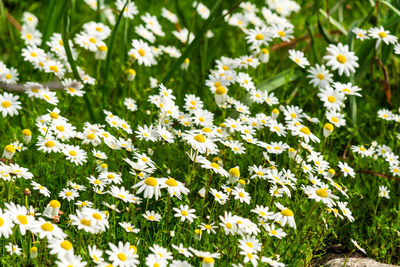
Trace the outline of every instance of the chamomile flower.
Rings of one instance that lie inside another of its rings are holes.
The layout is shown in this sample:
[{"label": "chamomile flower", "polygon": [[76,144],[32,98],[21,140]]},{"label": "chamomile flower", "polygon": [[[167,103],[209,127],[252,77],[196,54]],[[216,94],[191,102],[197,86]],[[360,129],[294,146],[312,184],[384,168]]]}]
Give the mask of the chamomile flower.
[{"label": "chamomile flower", "polygon": [[178,246],[174,244],[170,245],[173,246],[171,247],[178,251],[178,253],[183,255],[187,258],[188,258],[193,256],[191,252],[188,249],[184,247],[182,243],[180,243],[179,246]]},{"label": "chamomile flower", "polygon": [[134,250],[132,250],[131,251],[129,242],[125,243],[121,241],[119,241],[118,246],[115,245],[111,243],[109,243],[109,250],[105,251],[107,252],[105,253],[109,255],[109,260],[111,261],[113,265],[122,267],[135,266],[139,264],[138,255],[134,253]]},{"label": "chamomile flower", "polygon": [[352,168],[345,162],[343,162],[339,161],[338,166],[343,174],[345,176],[343,177],[351,176],[353,178],[355,177],[355,173],[353,169],[354,168]]},{"label": "chamomile flower", "polygon": [[284,226],[287,224],[291,227],[295,229],[296,229],[296,224],[294,219],[294,215],[292,210],[286,207],[279,203],[275,203],[275,206],[281,211],[276,213],[273,216],[275,222],[280,222],[278,223],[282,226]]},{"label": "chamomile flower", "polygon": [[84,165],[82,164],[86,162],[87,155],[86,151],[85,151],[78,146],[68,145],[64,145],[63,152],[66,157],[66,159],[72,162],[76,165]]},{"label": "chamomile flower", "polygon": [[149,221],[159,221],[161,219],[161,215],[153,211],[145,211],[145,213],[141,215]]},{"label": "chamomile flower", "polygon": [[126,232],[131,233],[139,233],[140,231],[140,229],[135,228],[131,223],[127,222],[119,222],[119,224]]},{"label": "chamomile flower", "polygon": [[379,186],[379,192],[378,196],[383,198],[383,197],[388,199],[390,198],[389,195],[390,190],[388,190],[387,186]]},{"label": "chamomile flower", "polygon": [[311,65],[310,64],[307,58],[305,57],[303,52],[294,50],[290,49],[292,50],[289,50],[289,58],[302,68],[305,68],[305,66]]},{"label": "chamomile flower", "polygon": [[65,238],[67,235],[56,225],[50,222],[48,222],[41,218],[38,219],[38,220],[34,222],[32,226],[28,229],[33,233],[39,237],[40,239],[47,238],[47,240],[50,240],[54,238],[59,239]]},{"label": "chamomile flower", "polygon": [[366,30],[358,28],[353,28],[352,32],[354,33],[356,39],[358,39],[362,41],[369,39],[369,37]]},{"label": "chamomile flower", "polygon": [[331,83],[333,82],[333,78],[332,80],[333,75],[326,69],[325,65],[320,65],[316,64],[315,67],[311,67],[306,71],[311,74],[306,77],[311,79],[310,82],[314,87],[325,88]]},{"label": "chamomile flower", "polygon": [[396,43],[398,38],[396,36],[392,35],[391,35],[389,31],[384,29],[381,25],[380,27],[374,27],[370,29],[369,28],[368,34],[370,37],[377,40],[375,48],[377,49],[382,41],[387,45]]},{"label": "chamomile flower", "polygon": [[136,39],[132,40],[132,49],[128,52],[131,57],[132,55],[134,59],[138,60],[138,64],[148,66],[155,65],[156,63],[152,50],[148,44],[141,40],[134,40]]},{"label": "chamomile flower", "polygon": [[330,66],[332,70],[338,70],[340,77],[343,73],[347,76],[350,76],[350,74],[355,72],[355,68],[359,66],[357,62],[358,58],[354,52],[349,51],[348,45],[344,45],[340,42],[338,45],[330,44],[327,48],[327,54],[323,58],[328,61],[326,66]]},{"label": "chamomile flower", "polygon": [[2,93],[4,94],[0,94],[0,113],[1,111],[3,117],[10,116],[18,115],[18,110],[22,109],[21,104],[21,103],[22,102],[18,101],[19,97],[18,95],[14,95],[6,92]]},{"label": "chamomile flower", "polygon": [[187,205],[180,205],[180,207],[178,208],[173,208],[173,209],[176,213],[175,212],[174,217],[176,217],[180,218],[180,221],[183,222],[187,220],[190,223],[194,222],[193,221],[197,216],[194,214],[195,210],[196,209],[189,209],[189,206]]}]

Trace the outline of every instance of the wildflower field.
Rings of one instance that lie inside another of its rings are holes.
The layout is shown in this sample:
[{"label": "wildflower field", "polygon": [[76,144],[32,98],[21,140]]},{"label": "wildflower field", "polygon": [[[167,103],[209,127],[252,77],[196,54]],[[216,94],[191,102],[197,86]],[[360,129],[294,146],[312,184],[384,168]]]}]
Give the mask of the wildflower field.
[{"label": "wildflower field", "polygon": [[54,0],[32,1],[0,0],[0,178],[0,266],[172,266],[319,266],[332,254],[366,257],[385,263],[400,264],[400,170],[399,147],[400,139],[399,44],[400,0],[328,0],[324,1],[296,0],[172,0],[144,1],[122,0]]}]

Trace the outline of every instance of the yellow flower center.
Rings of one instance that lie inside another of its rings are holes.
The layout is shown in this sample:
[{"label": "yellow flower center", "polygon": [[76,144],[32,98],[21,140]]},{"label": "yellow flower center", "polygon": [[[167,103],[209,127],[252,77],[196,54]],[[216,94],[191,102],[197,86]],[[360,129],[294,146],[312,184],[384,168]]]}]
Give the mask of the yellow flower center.
[{"label": "yellow flower center", "polygon": [[50,140],[46,142],[45,145],[47,147],[54,147],[55,145],[56,144],[52,141]]},{"label": "yellow flower center", "polygon": [[215,93],[215,94],[220,95],[224,95],[226,92],[226,88],[222,86],[220,86],[216,88]]},{"label": "yellow flower center", "polygon": [[31,131],[28,129],[24,129],[22,132],[23,135],[27,136],[31,136]]},{"label": "yellow flower center", "polygon": [[323,80],[325,76],[321,73],[318,73],[317,76],[318,79]]},{"label": "yellow flower center", "polygon": [[5,148],[6,151],[10,153],[14,153],[15,151],[15,147],[12,145],[7,145]]},{"label": "yellow flower center", "polygon": [[323,198],[327,198],[328,197],[327,188],[323,188],[321,189],[317,189],[316,192],[317,195]]},{"label": "yellow flower center", "polygon": [[334,96],[330,96],[329,95],[328,100],[330,103],[335,103],[336,99]]},{"label": "yellow flower center", "polygon": [[232,227],[233,227],[231,223],[227,223],[225,224],[228,229],[232,229]]},{"label": "yellow flower center", "polygon": [[173,178],[169,178],[165,183],[166,184],[169,186],[174,187],[178,186],[178,185],[177,181]]},{"label": "yellow flower center", "polygon": [[157,180],[153,177],[149,177],[145,179],[145,184],[153,187],[157,186]]},{"label": "yellow flower center", "polygon": [[90,38],[89,41],[94,44],[98,41],[94,38]]},{"label": "yellow flower center", "polygon": [[203,260],[204,263],[214,263],[215,261],[213,258],[209,257],[204,257]]},{"label": "yellow flower center", "polygon": [[72,156],[76,156],[77,154],[78,153],[72,150],[68,152],[70,153],[69,154]]},{"label": "yellow flower center", "polygon": [[344,64],[347,60],[347,59],[343,54],[339,54],[336,58],[339,63]]},{"label": "yellow flower center", "polygon": [[68,191],[64,194],[67,196],[71,196],[74,194],[70,191]]},{"label": "yellow flower center", "polygon": [[384,38],[388,35],[384,32],[381,32],[378,34],[380,38]]},{"label": "yellow flower center", "polygon": [[210,164],[211,167],[217,169],[219,169],[219,167],[218,163],[214,163],[214,162]]},{"label": "yellow flower center", "polygon": [[307,127],[303,127],[300,129],[300,133],[301,132],[307,135],[310,135],[311,133],[310,129]]},{"label": "yellow flower center", "polygon": [[72,249],[73,246],[72,243],[66,240],[62,242],[61,241],[60,245],[63,249],[68,251],[68,250]]},{"label": "yellow flower center", "polygon": [[79,222],[82,224],[86,226],[90,226],[91,225],[91,221],[86,219],[83,219]]},{"label": "yellow flower center", "polygon": [[6,100],[1,103],[2,107],[7,108],[9,108],[11,106],[11,102]]},{"label": "yellow flower center", "polygon": [[95,213],[91,216],[95,219],[98,220],[102,220],[102,216],[98,213]]},{"label": "yellow flower center", "polygon": [[240,176],[240,172],[238,168],[232,168],[229,170],[229,174],[231,174],[233,176],[238,177]]},{"label": "yellow flower center", "polygon": [[246,242],[246,244],[248,247],[253,248],[253,244],[250,242]]},{"label": "yellow flower center", "polygon": [[262,34],[257,34],[255,37],[255,39],[260,41],[263,40],[264,40],[264,35]]},{"label": "yellow flower center", "polygon": [[198,142],[202,143],[206,142],[206,140],[204,136],[205,135],[199,134],[195,136],[194,135],[194,139]]},{"label": "yellow flower center", "polygon": [[139,49],[138,52],[140,55],[140,56],[144,57],[145,55],[145,51],[143,49]]},{"label": "yellow flower center", "polygon": [[278,32],[279,36],[283,37],[287,34],[283,31],[280,31]]},{"label": "yellow flower center", "polygon": [[127,259],[126,255],[123,253],[121,252],[117,254],[118,259],[121,261],[126,261]]},{"label": "yellow flower center", "polygon": [[185,218],[188,214],[188,212],[184,210],[182,212],[181,210],[181,215],[185,216]]},{"label": "yellow flower center", "polygon": [[327,131],[332,132],[334,130],[334,126],[330,123],[326,123],[324,126],[324,129],[329,130]]},{"label": "yellow flower center", "polygon": [[276,235],[277,234],[276,230],[272,230],[269,232],[273,235]]},{"label": "yellow flower center", "polygon": [[154,220],[155,218],[155,217],[151,215],[149,216],[148,217],[149,220]]},{"label": "yellow flower center", "polygon": [[281,211],[281,215],[289,217],[293,216],[293,211],[289,209],[285,209]]},{"label": "yellow flower center", "polygon": [[54,65],[53,65],[49,67],[50,70],[56,72],[58,72],[58,67]]},{"label": "yellow flower center", "polygon": [[49,202],[49,206],[53,208],[57,208],[61,206],[61,203],[57,200],[52,200]]},{"label": "yellow flower center", "polygon": [[42,230],[49,232],[53,231],[54,228],[52,224],[51,223],[47,223],[47,222],[41,225],[41,227]]}]

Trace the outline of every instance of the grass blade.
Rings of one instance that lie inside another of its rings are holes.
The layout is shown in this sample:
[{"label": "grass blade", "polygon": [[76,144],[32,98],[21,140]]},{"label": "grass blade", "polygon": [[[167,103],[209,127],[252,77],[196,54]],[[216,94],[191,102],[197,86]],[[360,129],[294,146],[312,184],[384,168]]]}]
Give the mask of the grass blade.
[{"label": "grass blade", "polygon": [[300,70],[297,69],[293,71],[293,69],[289,69],[289,70],[284,71],[266,80],[265,80],[255,87],[260,90],[266,90],[269,92],[274,90],[286,84],[296,80],[305,74]]},{"label": "grass blade", "polygon": [[108,45],[108,49],[106,58],[105,67],[103,70],[103,76],[104,78],[102,90],[103,91],[102,102],[103,110],[105,107],[105,98],[107,94],[108,88],[106,85],[108,76],[111,59],[115,43],[116,35],[117,32],[122,19],[124,10],[129,2],[129,0],[126,0],[125,4],[121,10],[115,25],[112,31],[111,37],[109,42]]},{"label": "grass blade", "polygon": [[[81,82],[82,81],[77,70],[77,68],[74,60],[72,54],[71,49],[69,43],[69,18],[68,16],[69,12],[70,2],[69,0],[65,0],[63,6],[61,10],[64,12],[63,21],[62,39],[64,44],[64,48],[66,52],[67,58],[72,70],[74,78]],[[87,93],[84,94],[84,99],[88,108],[92,120],[97,121],[96,118],[91,102]]]},{"label": "grass blade", "polygon": [[399,10],[391,4],[386,1],[382,0],[379,2],[383,4],[384,4],[394,11],[396,14],[400,16],[400,10]]},{"label": "grass blade", "polygon": [[210,15],[202,27],[196,34],[194,39],[178,59],[172,66],[168,73],[167,73],[162,81],[162,83],[164,83],[169,80],[177,69],[179,68],[186,58],[189,58],[194,49],[199,45],[205,34],[214,21],[215,15],[218,9],[222,2],[222,0],[218,0],[215,4],[210,14]]},{"label": "grass blade", "polygon": [[329,20],[330,23],[332,24],[338,29],[345,35],[347,35],[347,31],[344,27],[344,26],[340,24],[337,20],[333,19],[330,15],[329,17],[326,12],[321,9],[319,10],[322,15]]}]

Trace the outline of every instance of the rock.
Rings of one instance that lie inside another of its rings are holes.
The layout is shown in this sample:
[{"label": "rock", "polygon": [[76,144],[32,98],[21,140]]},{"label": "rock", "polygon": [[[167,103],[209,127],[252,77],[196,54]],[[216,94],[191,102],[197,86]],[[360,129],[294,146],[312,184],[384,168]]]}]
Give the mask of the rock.
[{"label": "rock", "polygon": [[341,257],[339,258],[335,258],[330,260],[326,262],[323,266],[330,267],[344,267],[342,266],[351,267],[394,267],[398,265],[395,265],[380,263],[372,259],[368,258],[353,257],[347,258]]}]

